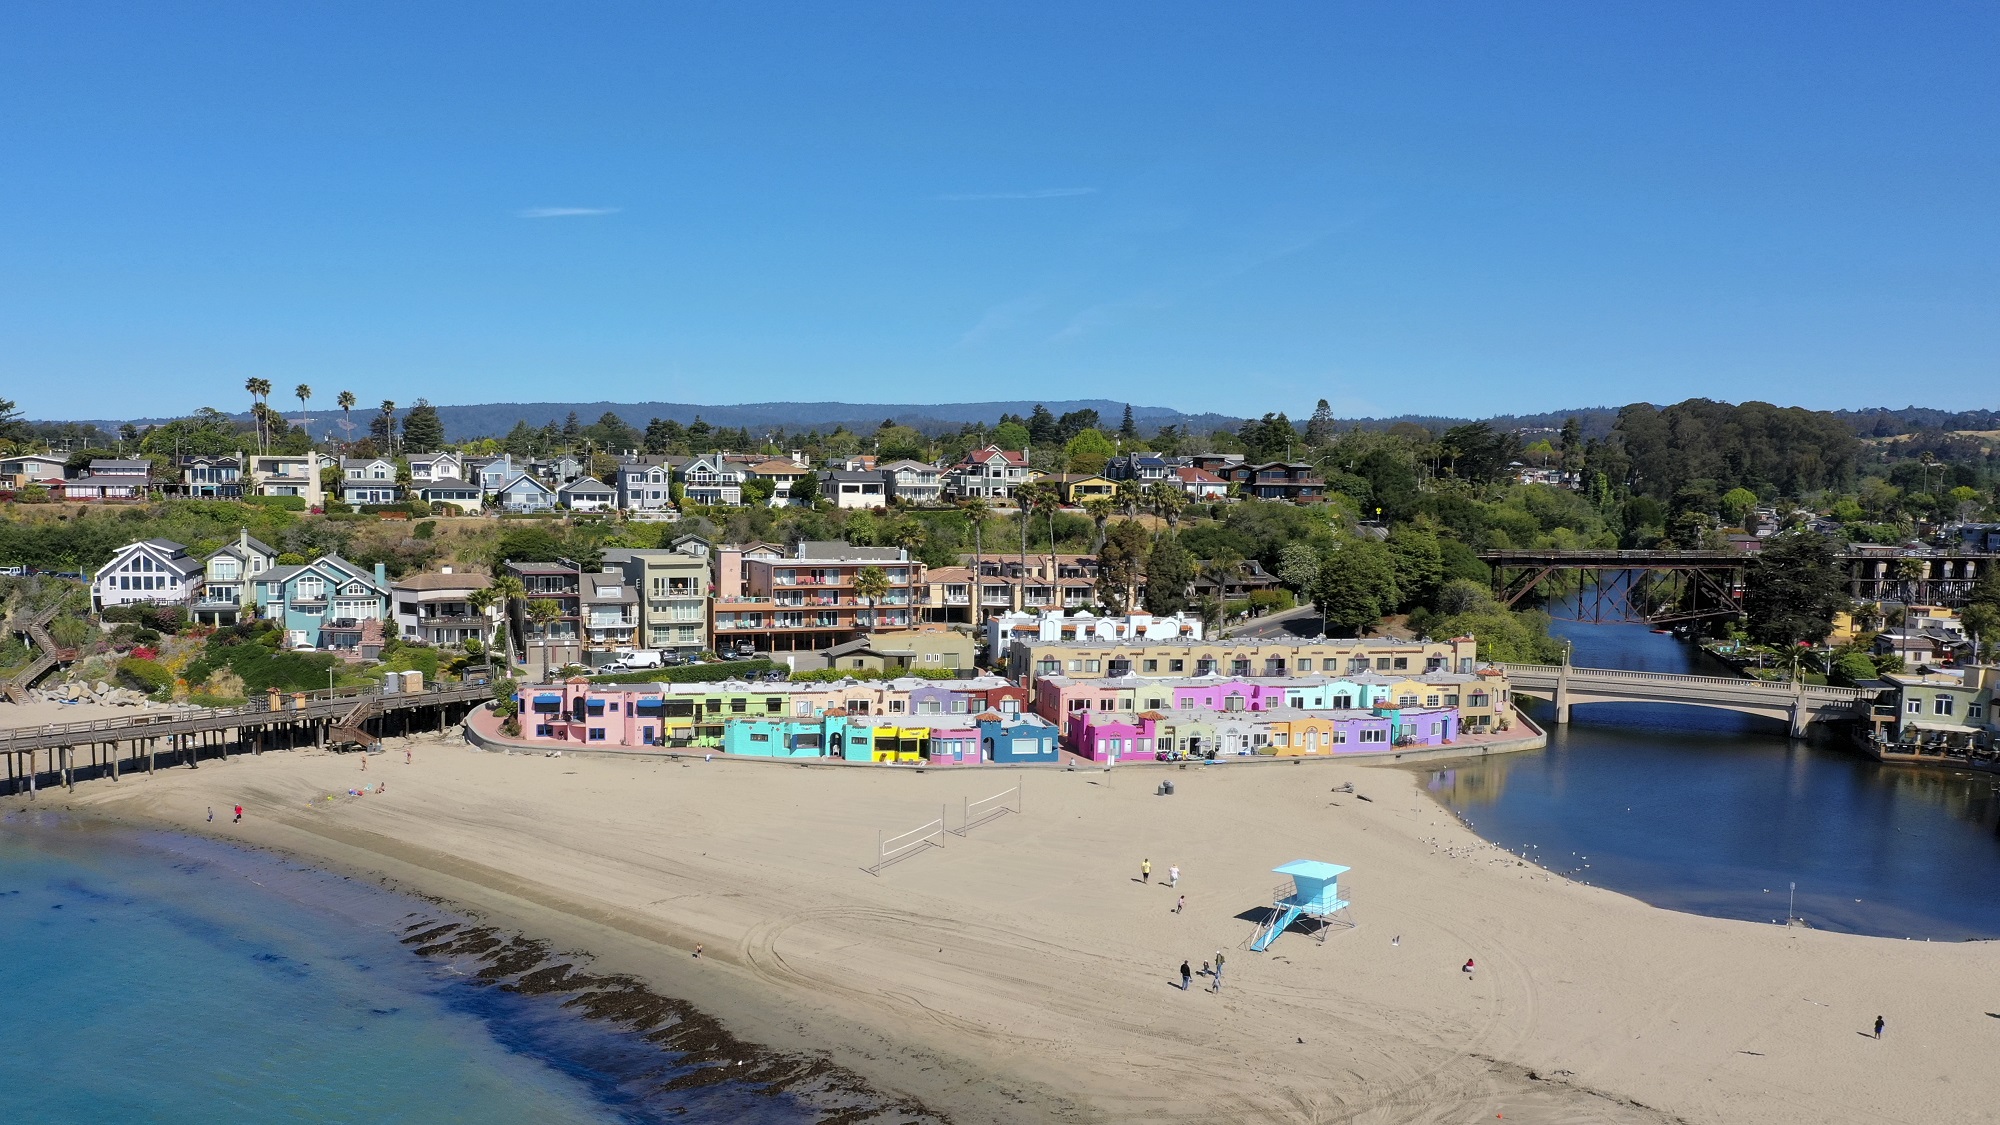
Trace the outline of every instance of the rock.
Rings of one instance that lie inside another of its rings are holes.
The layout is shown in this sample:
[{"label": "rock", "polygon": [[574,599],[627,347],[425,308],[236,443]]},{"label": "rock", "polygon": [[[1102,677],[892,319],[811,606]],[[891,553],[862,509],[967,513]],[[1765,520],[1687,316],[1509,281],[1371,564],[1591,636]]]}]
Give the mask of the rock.
[{"label": "rock", "polygon": [[95,683],[93,690],[95,694],[102,695],[110,690],[110,686],[105,682],[100,680]]}]

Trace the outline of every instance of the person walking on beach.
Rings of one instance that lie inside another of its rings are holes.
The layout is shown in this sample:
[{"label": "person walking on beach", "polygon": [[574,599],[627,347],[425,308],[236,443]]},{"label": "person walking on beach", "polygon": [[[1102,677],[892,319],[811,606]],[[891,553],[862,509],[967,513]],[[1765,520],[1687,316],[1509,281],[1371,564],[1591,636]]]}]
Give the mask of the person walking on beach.
[{"label": "person walking on beach", "polygon": [[1885,1025],[1885,1021],[1882,1016],[1878,1015],[1874,1023],[1874,1038],[1880,1041]]},{"label": "person walking on beach", "polygon": [[1178,914],[1184,912],[1185,902],[1185,895],[1181,895],[1178,899],[1174,912]]},{"label": "person walking on beach", "polygon": [[1180,968],[1181,979],[1182,981],[1181,987],[1184,992],[1190,989],[1192,977],[1192,972],[1188,962],[1184,960]]},{"label": "person walking on beach", "polygon": [[1141,870],[1141,882],[1146,883],[1150,881],[1150,876],[1151,866],[1149,858],[1142,859]]},{"label": "person walking on beach", "polygon": [[1169,883],[1170,889],[1176,887],[1180,876],[1180,870],[1177,864],[1170,865],[1169,874]]},{"label": "person walking on beach", "polygon": [[233,805],[234,818],[233,823],[240,822],[243,816],[243,807],[239,804]]},{"label": "person walking on beach", "polygon": [[406,746],[406,766],[413,764],[413,748]]},{"label": "person walking on beach", "polygon": [[207,811],[207,821],[212,823],[214,819],[213,809],[212,806],[208,806]]},{"label": "person walking on beach", "polygon": [[1210,991],[1219,993],[1223,976],[1224,960],[1224,953],[1219,949],[1215,955],[1214,969]]}]

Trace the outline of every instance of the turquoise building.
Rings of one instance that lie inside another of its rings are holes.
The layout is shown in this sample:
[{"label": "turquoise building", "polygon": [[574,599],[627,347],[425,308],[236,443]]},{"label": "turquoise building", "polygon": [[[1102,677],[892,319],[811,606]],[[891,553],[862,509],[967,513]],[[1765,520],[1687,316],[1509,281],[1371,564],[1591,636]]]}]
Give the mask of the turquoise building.
[{"label": "turquoise building", "polygon": [[385,569],[379,562],[369,571],[332,553],[305,564],[273,567],[254,577],[251,582],[260,617],[276,622],[285,630],[288,648],[359,649],[364,656],[371,645],[379,653],[390,612],[391,597]]}]

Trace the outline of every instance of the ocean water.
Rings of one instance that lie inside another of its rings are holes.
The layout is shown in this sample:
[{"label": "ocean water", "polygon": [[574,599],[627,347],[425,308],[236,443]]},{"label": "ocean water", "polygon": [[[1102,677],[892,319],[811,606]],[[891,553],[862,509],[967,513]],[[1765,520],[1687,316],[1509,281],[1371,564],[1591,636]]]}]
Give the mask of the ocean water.
[{"label": "ocean water", "polygon": [[[1632,895],[1655,905],[1709,915],[1765,922],[1784,920],[1789,909],[1819,928],[1884,936],[1939,940],[2000,939],[2000,775],[1877,764],[1845,748],[1836,732],[1817,729],[1811,741],[1793,742],[1780,722],[1718,710],[1672,705],[1600,704],[1575,708],[1567,728],[1551,726],[1547,749],[1428,771],[1429,788],[1483,837],[1565,875]],[[1577,664],[1699,674],[1728,674],[1689,646],[1640,626],[1557,623],[1555,630],[1573,639]]]},{"label": "ocean water", "polygon": [[15,812],[0,822],[0,1122],[124,1123],[309,1122],[579,1125],[606,1122],[804,1122],[820,1114],[789,1096],[725,1081],[662,1093],[661,1086],[689,1069],[637,1036],[572,1014],[557,996],[522,996],[480,983],[459,966],[419,957],[397,939],[407,924],[440,912],[401,895],[204,839],[90,827],[52,814]]}]

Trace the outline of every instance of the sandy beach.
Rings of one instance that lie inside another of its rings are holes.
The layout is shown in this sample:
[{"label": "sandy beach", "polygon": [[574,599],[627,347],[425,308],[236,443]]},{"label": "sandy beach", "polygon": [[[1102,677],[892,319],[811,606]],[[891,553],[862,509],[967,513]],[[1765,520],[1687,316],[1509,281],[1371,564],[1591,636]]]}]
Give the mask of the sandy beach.
[{"label": "sandy beach", "polygon": [[[1466,1122],[1943,1122],[1991,1119],[1990,1062],[2000,1031],[2000,946],[1902,942],[1682,915],[1552,876],[1484,843],[1423,794],[1411,772],[1346,763],[1104,771],[885,771],[489,754],[450,738],[372,758],[282,752],[43,793],[42,806],[166,824],[273,847],[451,901],[696,1003],[748,1040],[825,1053],[884,1088],[913,1096],[963,1122],[1097,1121]],[[1300,857],[1345,863],[1355,929],[1334,931],[1324,944],[1291,932],[1262,955],[1243,948],[1278,878],[1269,868]],[[878,830],[902,831],[1024,780],[1024,808],[871,876]],[[1179,989],[1180,962],[1201,966],[1221,949],[1229,961],[1221,992]],[[389,783],[380,797],[323,799],[364,781]],[[203,818],[240,800],[249,812],[242,826]],[[1882,1041],[1865,1034],[1879,1013],[1889,1024]],[[1350,781],[1367,802],[1332,790]]]}]

